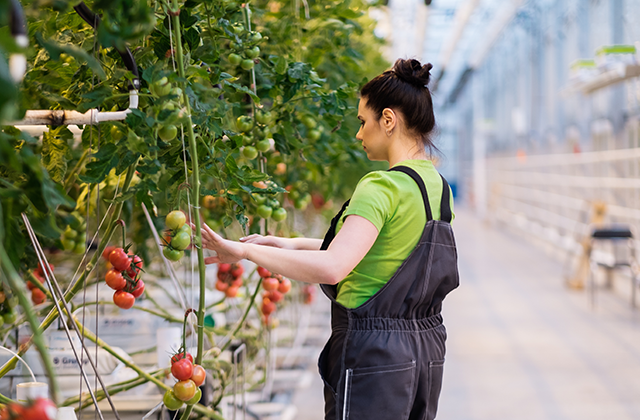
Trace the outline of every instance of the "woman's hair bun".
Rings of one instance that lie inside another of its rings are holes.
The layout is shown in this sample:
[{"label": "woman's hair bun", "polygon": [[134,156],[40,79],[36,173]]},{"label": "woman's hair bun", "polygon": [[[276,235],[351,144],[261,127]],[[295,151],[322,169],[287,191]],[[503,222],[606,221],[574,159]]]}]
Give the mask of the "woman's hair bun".
[{"label": "woman's hair bun", "polygon": [[418,87],[426,87],[430,80],[430,71],[433,66],[429,63],[422,65],[418,60],[412,59],[398,59],[395,63],[392,70],[398,78],[405,82]]}]

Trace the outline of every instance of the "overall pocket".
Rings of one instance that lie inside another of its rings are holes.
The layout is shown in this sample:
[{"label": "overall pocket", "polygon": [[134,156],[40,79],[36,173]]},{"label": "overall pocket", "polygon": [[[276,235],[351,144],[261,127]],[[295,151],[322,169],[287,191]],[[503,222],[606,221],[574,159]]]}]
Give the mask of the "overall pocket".
[{"label": "overall pocket", "polygon": [[363,368],[347,369],[345,377],[342,420],[400,420],[408,418],[414,396],[416,361],[399,364]]},{"label": "overall pocket", "polygon": [[443,377],[443,370],[444,360],[438,360],[429,362],[429,383],[428,390],[427,413],[425,420],[430,420],[435,419],[438,405],[438,401],[441,390]]}]

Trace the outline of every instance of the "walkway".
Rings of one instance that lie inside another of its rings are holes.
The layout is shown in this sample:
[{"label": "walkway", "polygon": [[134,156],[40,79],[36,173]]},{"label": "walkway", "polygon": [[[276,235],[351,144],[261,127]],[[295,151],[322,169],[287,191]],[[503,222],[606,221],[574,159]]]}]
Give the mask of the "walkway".
[{"label": "walkway", "polygon": [[[640,420],[640,311],[632,312],[625,292],[630,286],[620,279],[616,285],[618,291],[601,291],[598,295],[598,307],[590,310],[585,293],[569,291],[561,284],[562,265],[523,239],[485,225],[466,210],[458,208],[454,228],[458,242],[461,286],[444,301],[444,316],[449,335],[447,360],[438,420]],[[298,420],[321,420],[321,383],[315,376],[312,386],[297,393],[294,400],[298,407]]]}]

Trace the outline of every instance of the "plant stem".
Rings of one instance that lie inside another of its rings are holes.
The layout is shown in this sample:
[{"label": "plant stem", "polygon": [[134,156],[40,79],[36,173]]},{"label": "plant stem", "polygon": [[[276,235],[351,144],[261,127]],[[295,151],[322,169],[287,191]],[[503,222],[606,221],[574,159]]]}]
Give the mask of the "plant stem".
[{"label": "plant stem", "polygon": [[[67,193],[69,193],[71,186],[75,180],[74,177],[81,167],[91,150],[90,148],[86,148],[80,157],[78,161],[74,167],[69,173],[64,183],[64,188]],[[87,192],[90,196],[91,191]]]},{"label": "plant stem", "polygon": [[[179,319],[150,309],[137,306],[134,306],[130,309],[133,309],[141,311],[146,312],[155,316],[157,316],[166,320],[173,323],[179,323],[183,322]],[[115,306],[114,302],[108,301],[100,301],[96,302],[94,301],[78,305],[73,309],[77,309],[76,310],[85,306],[94,305],[110,305]]]},{"label": "plant stem", "polygon": [[[199,305],[197,315],[198,350],[195,363],[200,364],[202,359],[204,343],[204,327],[205,291],[206,289],[204,255],[202,247],[202,238],[200,214],[197,203],[200,203],[200,190],[199,165],[197,146],[191,116],[189,98],[186,91],[186,83],[183,81],[181,87],[183,94],[183,98],[187,111],[187,123],[186,125],[192,164],[192,202],[197,207],[194,212],[194,216],[196,239],[194,245],[197,250],[199,274]],[[181,79],[185,80],[184,59],[182,46],[180,20],[178,15],[172,16],[174,33],[176,42],[176,53],[178,73]],[[179,6],[177,0],[172,0],[172,4],[173,12],[178,12]]]},{"label": "plant stem", "polygon": [[[57,405],[60,391],[52,361],[42,336],[42,330],[38,326],[37,319],[34,313],[31,303],[27,297],[27,291],[24,285],[6,253],[3,245],[0,241],[0,259],[7,283],[16,296],[25,313],[28,322],[33,334],[31,338],[41,356],[42,362],[46,372],[49,377],[52,399]],[[22,353],[27,350],[22,350],[22,345],[21,348]]]}]

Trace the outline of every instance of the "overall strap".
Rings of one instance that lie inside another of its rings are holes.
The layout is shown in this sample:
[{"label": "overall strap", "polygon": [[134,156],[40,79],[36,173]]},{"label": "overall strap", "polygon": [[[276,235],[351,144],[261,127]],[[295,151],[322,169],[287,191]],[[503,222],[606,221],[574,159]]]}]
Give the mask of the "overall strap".
[{"label": "overall strap", "polygon": [[397,171],[402,172],[410,176],[418,185],[422,195],[426,214],[427,222],[433,220],[432,214],[425,185],[422,179],[416,171],[408,167],[404,166],[396,166],[389,169],[389,171]]},{"label": "overall strap", "polygon": [[350,200],[347,200],[343,205],[341,209],[333,218],[330,223],[330,227],[326,233],[321,246],[320,250],[327,250],[330,244],[335,237],[336,233],[337,225],[344,212],[349,204]]},{"label": "overall strap", "polygon": [[440,175],[442,179],[443,183],[443,189],[441,201],[441,215],[440,220],[444,221],[451,224],[452,217],[452,213],[450,205],[450,189],[448,184],[445,178],[441,175]]}]

